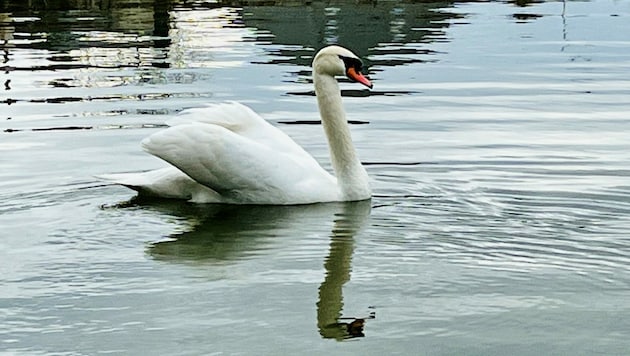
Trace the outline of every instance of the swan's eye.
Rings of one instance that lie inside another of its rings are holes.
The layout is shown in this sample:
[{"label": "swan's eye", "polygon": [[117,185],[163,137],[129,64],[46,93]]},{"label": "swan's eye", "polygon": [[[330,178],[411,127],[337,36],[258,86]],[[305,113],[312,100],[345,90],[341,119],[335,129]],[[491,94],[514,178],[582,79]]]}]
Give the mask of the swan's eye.
[{"label": "swan's eye", "polygon": [[355,57],[345,57],[340,55],[339,57],[343,60],[345,68],[345,73],[348,78],[355,82],[358,82],[372,89],[373,87],[372,83],[362,74],[362,61]]},{"label": "swan's eye", "polygon": [[346,70],[347,73],[348,69],[353,68],[358,72],[362,72],[362,63],[360,59],[352,57],[347,57],[339,55],[339,58],[343,60]]}]

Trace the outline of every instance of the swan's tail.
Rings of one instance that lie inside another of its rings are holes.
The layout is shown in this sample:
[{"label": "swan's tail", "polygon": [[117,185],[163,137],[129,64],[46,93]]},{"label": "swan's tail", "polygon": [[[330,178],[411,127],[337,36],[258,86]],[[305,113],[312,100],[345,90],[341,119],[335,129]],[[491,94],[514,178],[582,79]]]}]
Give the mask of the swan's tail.
[{"label": "swan's tail", "polygon": [[97,175],[93,177],[103,181],[114,184],[118,184],[140,192],[151,184],[145,171],[140,173],[127,173],[105,174]]},{"label": "swan's tail", "polygon": [[145,172],[133,173],[126,173],[106,174],[95,176],[97,178],[110,183],[117,184],[127,187],[136,191],[143,196],[190,200],[190,201],[207,203],[220,202],[221,198],[219,194],[213,190],[198,183],[176,168],[170,166],[165,168]]}]

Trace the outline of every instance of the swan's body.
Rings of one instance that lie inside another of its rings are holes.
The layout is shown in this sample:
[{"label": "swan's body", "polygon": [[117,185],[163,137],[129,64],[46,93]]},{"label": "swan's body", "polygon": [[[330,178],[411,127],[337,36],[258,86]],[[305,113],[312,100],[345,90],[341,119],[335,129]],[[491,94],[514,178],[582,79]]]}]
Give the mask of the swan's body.
[{"label": "swan's body", "polygon": [[141,194],[207,203],[248,204],[304,204],[322,202],[365,200],[371,197],[367,174],[360,162],[353,146],[335,75],[347,74],[350,78],[370,87],[371,83],[360,74],[361,66],[359,59],[351,52],[339,46],[329,46],[319,51],[313,62],[313,79],[323,126],[328,140],[332,163],[336,177],[324,170],[316,160],[284,133],[270,124],[246,106],[233,102],[186,110],[167,123],[170,127],[154,134],[143,140],[142,145],[146,151],[168,162],[173,166],[148,172],[105,175],[100,177],[136,190]]}]

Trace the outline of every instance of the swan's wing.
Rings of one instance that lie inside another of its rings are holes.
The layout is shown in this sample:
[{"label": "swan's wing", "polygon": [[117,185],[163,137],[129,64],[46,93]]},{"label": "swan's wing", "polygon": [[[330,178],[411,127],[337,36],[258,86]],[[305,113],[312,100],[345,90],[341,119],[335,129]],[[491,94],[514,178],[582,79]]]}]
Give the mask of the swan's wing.
[{"label": "swan's wing", "polygon": [[[280,151],[284,151],[288,150],[296,152],[303,151],[291,138],[268,122],[250,108],[240,103],[233,101],[229,101],[185,110],[166,122],[170,127],[174,126],[197,123],[204,123],[223,127],[237,134],[273,148]],[[305,151],[301,153],[308,155]]]},{"label": "swan's wing", "polygon": [[144,150],[174,165],[193,179],[217,192],[228,199],[242,202],[273,203],[283,202],[293,203],[297,200],[304,200],[304,195],[311,191],[321,194],[322,190],[333,193],[327,186],[335,187],[334,178],[324,170],[310,155],[304,156],[304,151],[292,141],[291,149],[280,150],[236,133],[222,126],[196,122],[188,124],[183,123],[153,134],[142,142]]}]

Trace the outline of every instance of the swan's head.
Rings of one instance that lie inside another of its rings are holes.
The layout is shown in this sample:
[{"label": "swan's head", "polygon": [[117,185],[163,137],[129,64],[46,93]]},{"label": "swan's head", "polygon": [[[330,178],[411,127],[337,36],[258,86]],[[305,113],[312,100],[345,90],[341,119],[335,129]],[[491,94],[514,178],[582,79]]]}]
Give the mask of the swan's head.
[{"label": "swan's head", "polygon": [[333,45],[322,48],[316,55],[313,61],[313,69],[316,73],[331,76],[344,75],[353,81],[361,83],[371,89],[373,86],[371,82],[362,74],[362,62],[357,56],[348,49],[334,45]]}]

